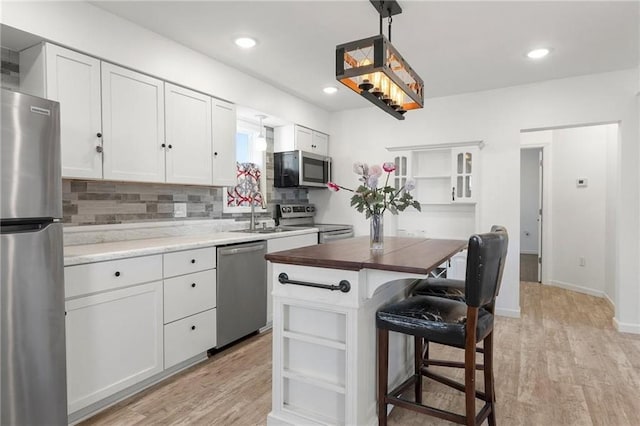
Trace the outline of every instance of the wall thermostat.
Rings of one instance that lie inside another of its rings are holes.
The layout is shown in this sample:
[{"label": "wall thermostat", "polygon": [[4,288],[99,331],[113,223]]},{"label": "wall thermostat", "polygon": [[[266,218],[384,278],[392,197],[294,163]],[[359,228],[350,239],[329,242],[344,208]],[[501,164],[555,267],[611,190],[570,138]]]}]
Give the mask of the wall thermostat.
[{"label": "wall thermostat", "polygon": [[576,179],[576,186],[579,187],[587,187],[588,185],[588,179],[586,178],[580,178]]}]

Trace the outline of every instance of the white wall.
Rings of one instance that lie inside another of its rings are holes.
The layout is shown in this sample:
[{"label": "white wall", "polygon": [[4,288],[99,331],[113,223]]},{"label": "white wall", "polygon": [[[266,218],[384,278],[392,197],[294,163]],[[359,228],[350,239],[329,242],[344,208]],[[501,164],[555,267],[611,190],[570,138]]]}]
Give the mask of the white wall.
[{"label": "white wall", "polygon": [[[615,202],[618,228],[616,271],[616,318],[622,329],[640,331],[640,278],[638,268],[640,261],[639,242],[640,238],[639,211],[640,188],[637,164],[640,160],[638,145],[638,109],[635,96],[638,90],[637,69],[622,71],[548,81],[535,84],[426,100],[424,109],[406,113],[406,121],[397,121],[375,107],[341,112],[332,115],[330,152],[333,158],[334,180],[343,185],[355,184],[351,165],[354,160],[373,162],[383,161],[392,157],[384,147],[475,140],[484,140],[487,144],[482,151],[481,191],[479,228],[484,231],[494,224],[504,224],[510,232],[510,246],[501,294],[497,302],[498,311],[503,314],[519,314],[519,287],[520,205],[520,130],[584,124],[621,121],[619,158],[620,188]],[[321,207],[320,221],[354,223],[359,234],[366,234],[366,220],[348,205],[348,194],[310,191],[310,199]]]},{"label": "white wall", "polygon": [[1,2],[0,23],[28,32],[69,48],[185,86],[261,111],[273,116],[329,133],[329,113],[322,109],[237,70],[85,2],[75,1],[23,2],[22,1]]},{"label": "white wall", "polygon": [[520,195],[520,204],[521,208],[520,215],[520,253],[529,254],[538,254],[538,223],[537,219],[538,215],[539,181],[539,157],[540,149],[523,149],[521,152],[521,172]]},{"label": "white wall", "polygon": [[[608,128],[616,125],[561,129],[553,131],[551,168],[552,172],[552,182],[550,188],[544,188],[550,192],[552,206],[551,215],[547,218],[553,229],[551,236],[553,248],[553,257],[547,260],[552,261],[551,283],[556,285],[597,295],[603,295],[605,288],[605,264],[607,177],[607,136]],[[580,178],[587,178],[587,187],[578,187],[576,181]],[[584,266],[580,266],[579,258],[584,258]]]}]

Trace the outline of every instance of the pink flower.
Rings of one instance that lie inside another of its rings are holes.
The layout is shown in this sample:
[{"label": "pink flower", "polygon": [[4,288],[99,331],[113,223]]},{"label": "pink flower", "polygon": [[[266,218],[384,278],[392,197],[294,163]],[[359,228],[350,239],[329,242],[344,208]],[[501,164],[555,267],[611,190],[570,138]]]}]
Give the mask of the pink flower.
[{"label": "pink flower", "polygon": [[396,168],[395,163],[391,162],[386,162],[384,163],[383,163],[382,167],[385,172],[390,173],[396,170]]},{"label": "pink flower", "polygon": [[327,187],[332,191],[336,192],[340,190],[340,186],[332,182],[327,182]]},{"label": "pink flower", "polygon": [[374,165],[370,167],[369,172],[369,176],[375,176],[376,178],[381,176],[383,172],[383,171],[381,167],[377,165]]}]

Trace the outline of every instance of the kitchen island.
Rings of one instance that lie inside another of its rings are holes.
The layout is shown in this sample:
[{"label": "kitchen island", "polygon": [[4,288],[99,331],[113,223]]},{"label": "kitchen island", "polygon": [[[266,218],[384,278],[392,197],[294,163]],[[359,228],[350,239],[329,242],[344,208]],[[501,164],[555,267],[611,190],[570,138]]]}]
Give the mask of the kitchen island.
[{"label": "kitchen island", "polygon": [[[411,282],[417,278],[423,278],[448,259],[466,247],[466,241],[433,239],[386,237],[384,250],[370,251],[368,236],[337,241],[333,243],[268,254],[265,258],[273,264],[273,363],[272,410],[268,417],[268,425],[327,424],[370,425],[377,423],[376,402],[376,389],[375,312],[381,305],[407,297]],[[413,373],[412,340],[394,333],[390,339],[389,385],[391,389]]]}]

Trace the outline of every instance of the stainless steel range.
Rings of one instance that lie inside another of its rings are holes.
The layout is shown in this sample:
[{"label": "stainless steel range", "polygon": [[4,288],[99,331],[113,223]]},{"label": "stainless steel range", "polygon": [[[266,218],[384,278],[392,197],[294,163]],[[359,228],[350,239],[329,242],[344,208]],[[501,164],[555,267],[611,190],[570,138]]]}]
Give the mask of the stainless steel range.
[{"label": "stainless steel range", "polygon": [[276,206],[276,221],[278,225],[290,228],[293,227],[299,227],[303,228],[314,227],[319,229],[318,238],[318,242],[321,244],[340,239],[351,238],[354,236],[353,225],[331,224],[319,224],[314,222],[314,217],[316,213],[315,205],[311,204],[281,204]]}]

